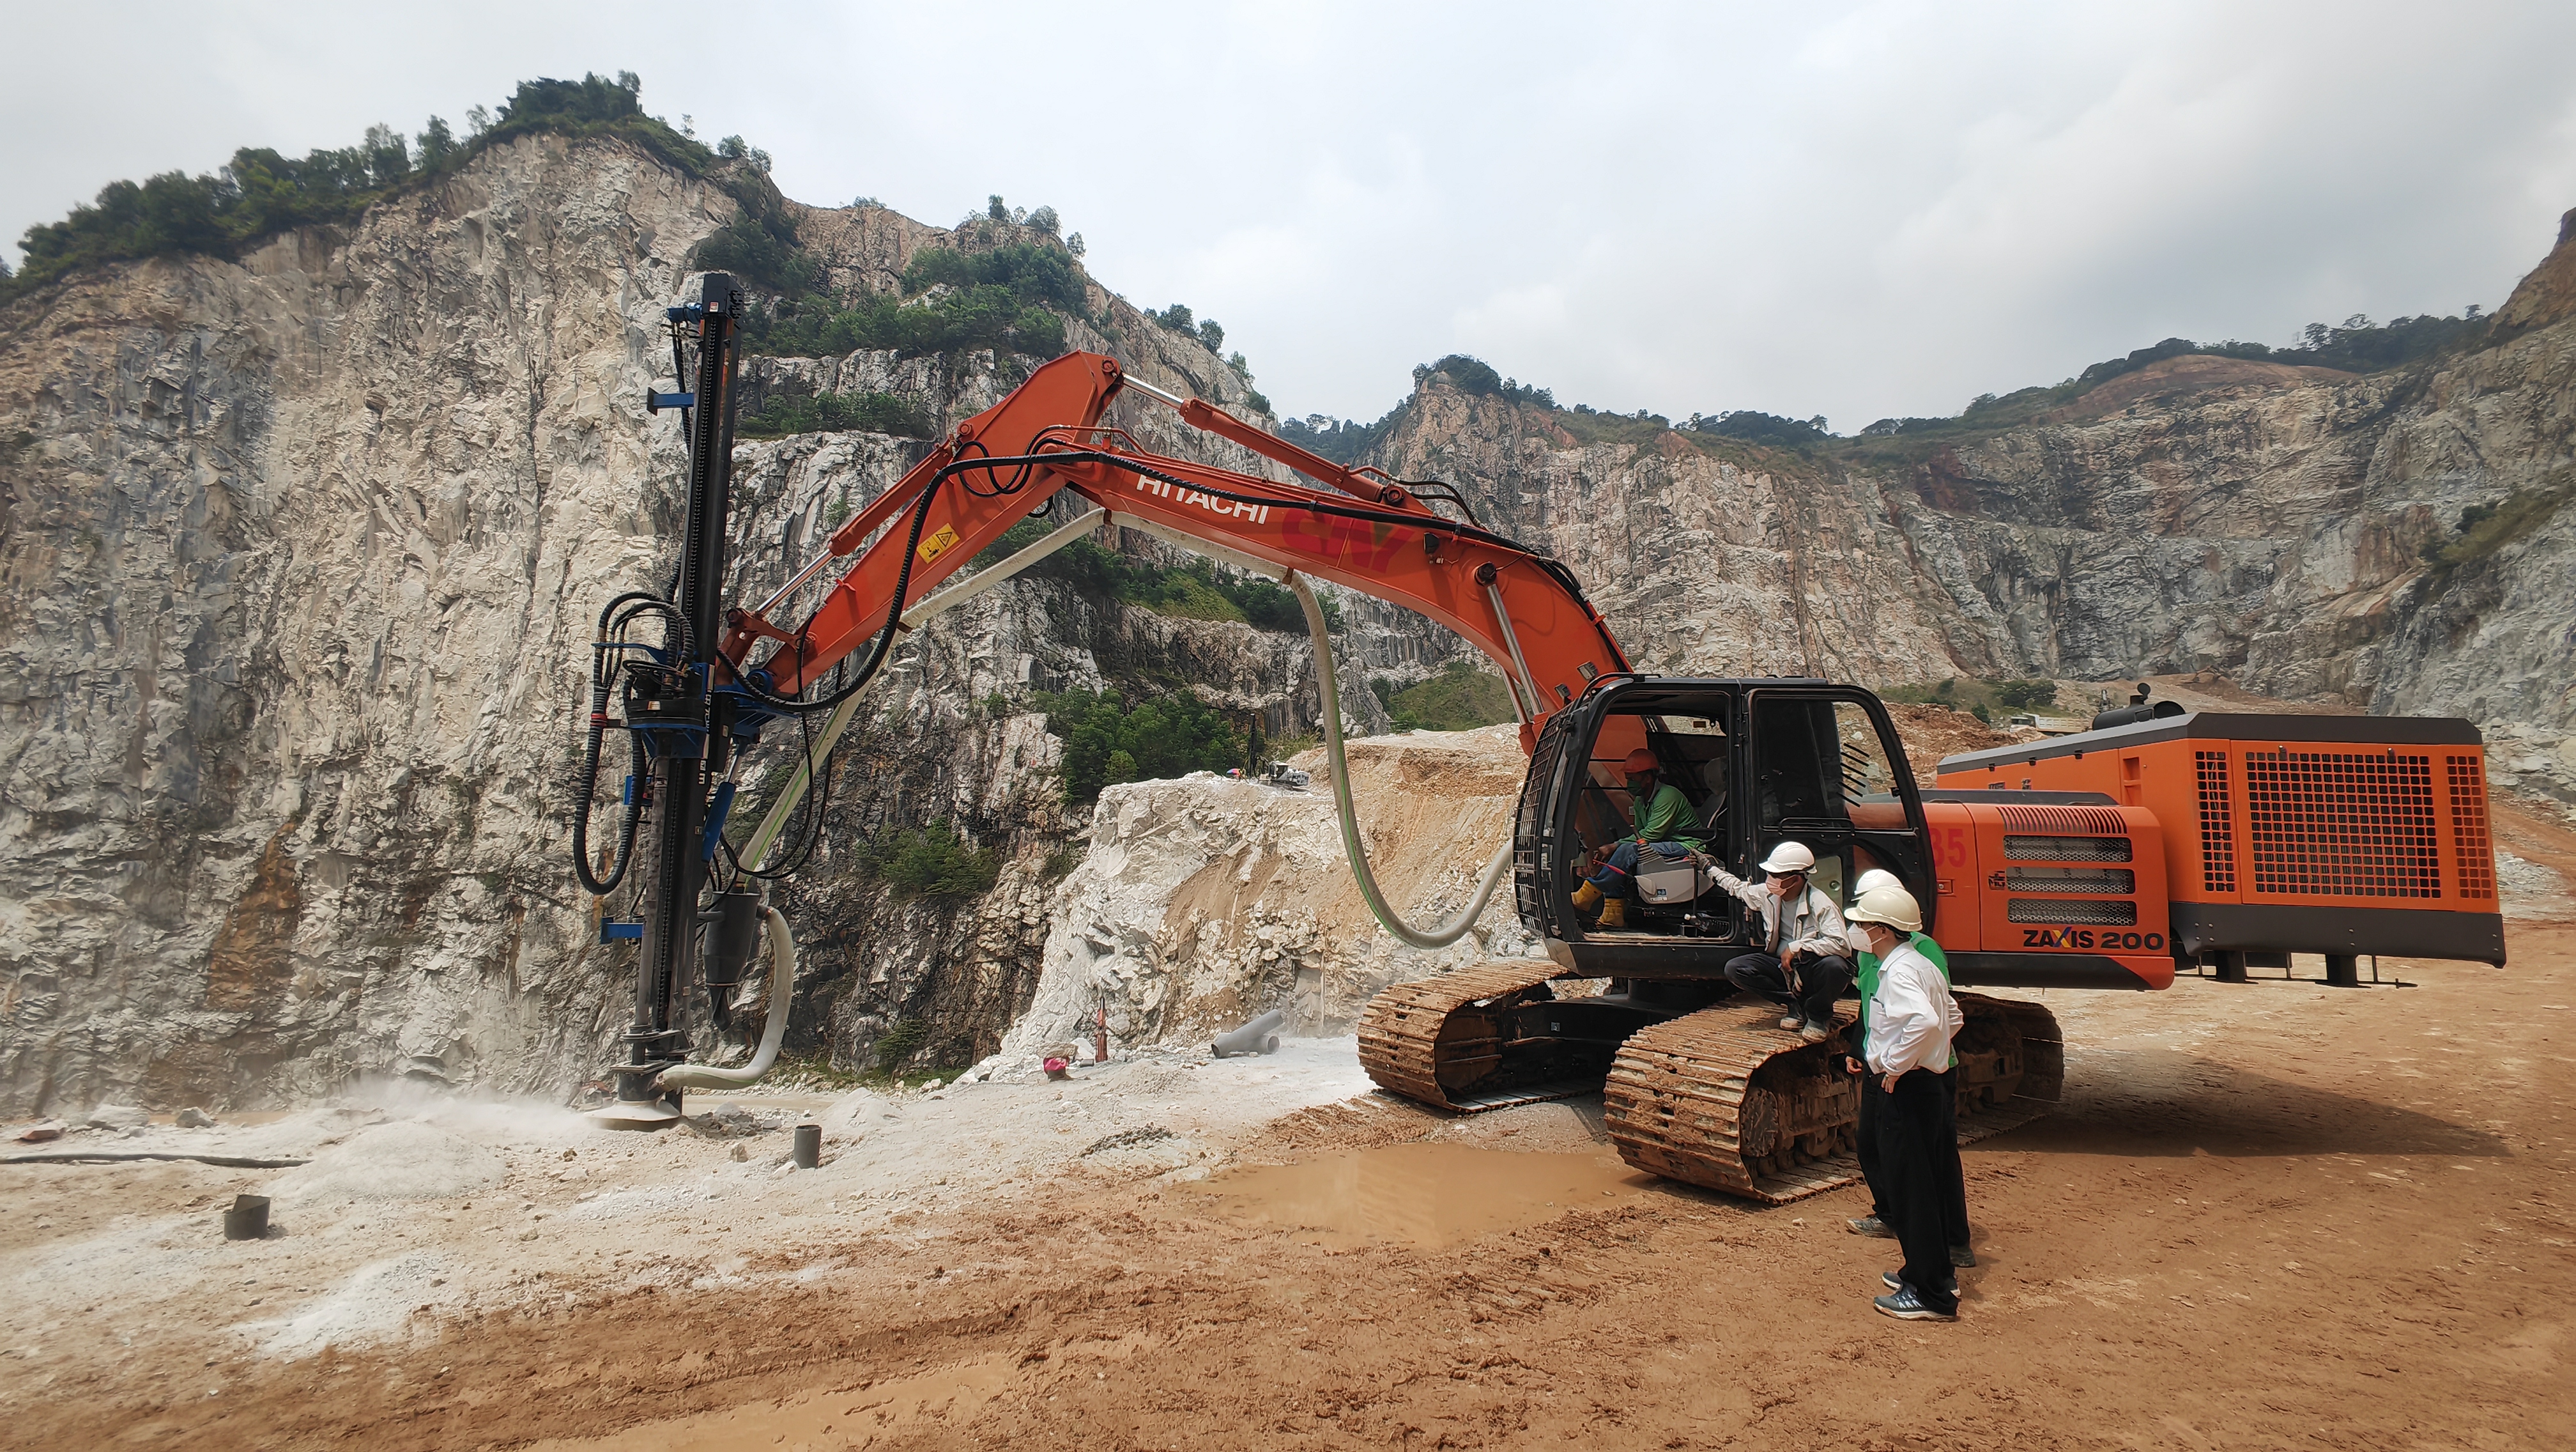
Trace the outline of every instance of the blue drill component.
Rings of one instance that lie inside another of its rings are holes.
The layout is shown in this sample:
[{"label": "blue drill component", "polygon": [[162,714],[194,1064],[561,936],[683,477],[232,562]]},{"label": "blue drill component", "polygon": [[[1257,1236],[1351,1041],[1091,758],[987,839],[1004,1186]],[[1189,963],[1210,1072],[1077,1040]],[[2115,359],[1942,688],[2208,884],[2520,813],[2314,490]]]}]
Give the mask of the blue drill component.
[{"label": "blue drill component", "polygon": [[725,824],[730,805],[735,796],[736,784],[727,780],[719,785],[710,806],[702,837],[701,860],[712,860]]},{"label": "blue drill component", "polygon": [[686,409],[695,407],[696,397],[694,392],[660,393],[647,390],[646,405],[648,413],[655,414],[664,409]]},{"label": "blue drill component", "polygon": [[641,919],[629,920],[604,919],[600,922],[599,941],[604,944],[620,940],[640,940],[644,935],[644,924]]}]

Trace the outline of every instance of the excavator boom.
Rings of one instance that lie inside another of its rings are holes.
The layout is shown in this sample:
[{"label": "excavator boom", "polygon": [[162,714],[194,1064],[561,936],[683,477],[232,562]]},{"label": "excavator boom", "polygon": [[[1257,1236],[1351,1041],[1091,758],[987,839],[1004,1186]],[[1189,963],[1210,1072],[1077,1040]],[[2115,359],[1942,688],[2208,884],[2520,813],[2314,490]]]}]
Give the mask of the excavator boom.
[{"label": "excavator boom", "polygon": [[[790,628],[756,612],[734,611],[723,654],[763,695],[794,699],[1017,523],[1067,491],[1108,512],[1113,521],[1278,579],[1293,571],[1415,609],[1479,647],[1506,676],[1520,717],[1533,729],[1604,676],[1628,672],[1629,663],[1604,622],[1566,571],[1544,556],[1468,521],[1447,519],[1397,483],[1380,484],[1264,433],[1195,398],[1175,405],[1182,418],[1316,476],[1329,490],[1146,452],[1102,419],[1128,382],[1115,358],[1074,352],[1044,365],[1007,398],[958,425],[923,461],[834,533],[830,555],[851,561],[812,615]],[[773,643],[756,663],[744,664],[763,638]]]}]

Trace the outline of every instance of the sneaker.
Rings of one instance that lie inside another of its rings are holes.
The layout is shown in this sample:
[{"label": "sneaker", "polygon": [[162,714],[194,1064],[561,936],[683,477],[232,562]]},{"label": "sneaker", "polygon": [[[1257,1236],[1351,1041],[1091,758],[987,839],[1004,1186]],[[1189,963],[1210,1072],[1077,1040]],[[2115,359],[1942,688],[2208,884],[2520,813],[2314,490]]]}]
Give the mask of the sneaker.
[{"label": "sneaker", "polygon": [[1847,1221],[1850,1233],[1870,1237],[1896,1239],[1896,1233],[1878,1216],[1874,1214]]},{"label": "sneaker", "polygon": [[1794,1012],[1782,1017],[1778,1026],[1785,1030],[1795,1031],[1801,1029],[1805,1021],[1802,1014]]},{"label": "sneaker", "polygon": [[1811,1021],[1803,1022],[1798,1031],[1802,1040],[1809,1043],[1819,1043],[1830,1037],[1833,1031],[1831,1027]]},{"label": "sneaker", "polygon": [[1971,1247],[1963,1245],[1949,1247],[1948,1252],[1950,1263],[1953,1267],[1968,1268],[1975,1268],[1978,1263]]},{"label": "sneaker", "polygon": [[1910,1286],[1888,1295],[1874,1298],[1873,1305],[1879,1312],[1898,1319],[1954,1322],[1958,1319],[1955,1312],[1940,1312],[1923,1303]]},{"label": "sneaker", "polygon": [[[1882,1273],[1882,1282],[1892,1292],[1903,1292],[1906,1288],[1906,1284],[1899,1273],[1895,1271],[1888,1271]],[[1945,1289],[1954,1301],[1958,1298],[1958,1284],[1955,1274],[1946,1279]]]}]

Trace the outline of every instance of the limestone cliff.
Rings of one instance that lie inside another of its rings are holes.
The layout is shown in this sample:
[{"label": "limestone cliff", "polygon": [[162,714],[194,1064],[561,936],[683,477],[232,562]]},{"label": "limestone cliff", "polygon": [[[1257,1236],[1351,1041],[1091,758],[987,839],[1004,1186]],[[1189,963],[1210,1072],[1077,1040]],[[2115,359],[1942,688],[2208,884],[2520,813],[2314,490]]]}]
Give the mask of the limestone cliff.
[{"label": "limestone cliff", "polygon": [[[412,1063],[473,1086],[559,1092],[592,1070],[620,1025],[627,949],[601,949],[567,871],[563,791],[595,611],[609,594],[667,573],[680,464],[675,427],[639,412],[669,362],[660,309],[685,292],[691,248],[737,216],[730,195],[611,140],[510,139],[340,225],[282,234],[240,261],[156,260],[78,274],[0,309],[0,1112],[132,1097],[158,1107],[300,1099]],[[1429,374],[1379,447],[1392,473],[1456,479],[1490,524],[1565,559],[1647,669],[1900,680],[2042,671],[2075,677],[2216,665],[2271,693],[2478,716],[2504,739],[2498,774],[2576,796],[2568,617],[2576,253],[2565,239],[2477,349],[2426,368],[2361,377],[2172,360],[2023,425],[1923,448],[1785,451],[1469,393]],[[855,1064],[902,1024],[916,1062],[951,1064],[1067,1027],[1107,996],[1134,1036],[1191,1035],[1281,991],[1318,1027],[1343,1023],[1375,982],[1428,964],[1392,950],[1319,878],[1335,850],[1314,799],[1202,781],[1249,816],[1220,822],[1154,783],[1112,789],[1096,813],[1068,820],[1034,689],[1195,689],[1280,738],[1311,731],[1318,709],[1304,637],[1162,615],[1033,578],[998,589],[907,641],[843,751],[815,865],[787,891],[807,954],[792,1043]],[[742,445],[734,593],[763,595],[925,447],[889,434],[833,432]],[[886,392],[941,426],[1002,396],[1037,360],[972,351],[923,358],[872,351],[755,362],[753,397]],[[1261,416],[1244,376],[1090,281],[1066,341],[1115,353],[1136,375]],[[993,890],[971,901],[907,901],[863,872],[856,845],[879,827],[940,818],[1003,862]],[[891,292],[915,255],[960,239],[884,211],[791,208],[805,251],[842,290]],[[1426,911],[1480,861],[1509,793],[1498,786],[1481,817],[1405,825],[1398,898]],[[1462,647],[1402,612],[1346,598],[1348,673],[1419,676]],[[1113,418],[1153,448],[1247,467],[1255,461],[1130,401]],[[1400,815],[1409,747],[1360,756]],[[1375,699],[1351,692],[1350,728],[1384,727]],[[1148,1000],[1149,962],[1195,985]]]},{"label": "limestone cliff", "polygon": [[[82,274],[11,304],[0,319],[0,1111],[83,1106],[102,1097],[241,1105],[306,1096],[418,1062],[464,1085],[557,1092],[589,1073],[620,1023],[627,949],[601,949],[567,869],[563,790],[596,610],[612,592],[662,578],[677,517],[677,428],[641,414],[642,393],[669,368],[660,310],[685,293],[690,249],[737,213],[729,195],[614,142],[530,135],[337,227],[283,234],[240,261],[158,260]],[[1096,686],[1144,671],[1199,681],[1282,737],[1312,728],[1304,638],[1162,617],[1032,580],[993,593],[909,644],[845,756],[820,862],[793,890],[811,946],[798,1044],[852,1058],[898,1018],[928,1025],[925,1054],[982,1053],[1034,988],[1051,859],[1066,837],[1043,720],[983,705],[1000,688]],[[923,446],[887,435],[835,433],[741,446],[736,591],[764,590],[818,546],[822,520],[892,483]],[[755,361],[753,388],[891,391],[940,422],[986,406],[1035,364],[989,353]],[[905,903],[853,874],[848,845],[882,823],[948,816],[1009,863],[989,897],[950,908]],[[1199,345],[1096,287],[1070,342],[1114,351],[1139,375],[1242,407],[1249,386]],[[802,236],[845,285],[883,290],[940,231],[873,209],[801,212]],[[1246,463],[1151,411],[1122,406],[1116,422],[1178,454]],[[1383,722],[1363,697],[1351,726]]]},{"label": "limestone cliff", "polygon": [[2576,237],[2563,233],[2555,252],[2521,284],[2480,346],[2422,365],[2367,375],[2187,355],[2126,375],[2020,427],[1796,450],[1765,448],[1636,418],[1570,411],[1461,389],[1446,373],[1427,371],[1367,459],[1403,477],[1445,477],[1465,489],[1490,523],[1568,562],[1643,666],[1664,671],[1815,674],[1875,684],[2003,674],[2102,680],[2160,671],[2223,670],[2258,692],[2392,713],[2465,714],[2498,737],[2498,776],[2576,802],[2576,637],[2567,603],[2576,591]]}]

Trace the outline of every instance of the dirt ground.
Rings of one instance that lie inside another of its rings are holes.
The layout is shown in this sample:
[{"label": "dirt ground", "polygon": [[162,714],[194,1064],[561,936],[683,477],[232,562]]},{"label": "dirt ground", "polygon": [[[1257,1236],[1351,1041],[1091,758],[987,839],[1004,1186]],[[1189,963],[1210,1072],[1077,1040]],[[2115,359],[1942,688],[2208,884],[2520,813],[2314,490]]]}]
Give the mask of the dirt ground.
[{"label": "dirt ground", "polygon": [[[2576,1408],[2563,1371],[2576,1338],[2576,917],[2564,905],[2576,834],[2501,807],[2499,832],[2550,886],[2509,902],[2511,967],[2383,961],[2391,987],[2327,990],[2317,962],[2242,987],[2188,979],[2162,995],[2044,994],[2070,1039],[2067,1099],[2054,1115],[1966,1150],[1977,1254],[1957,1325],[1896,1323],[1868,1306],[1893,1247],[1843,1230],[1867,1206],[1857,1187],[1766,1210],[1626,1172],[1600,1140],[1597,1099],[1453,1120],[1367,1093],[1344,1040],[1306,1041],[1269,1060],[1136,1059],[1063,1083],[953,1085],[936,1096],[742,1097],[752,1113],[824,1122],[832,1159],[816,1172],[783,1170],[784,1129],[734,1139],[606,1134],[548,1108],[410,1103],[201,1132],[235,1152],[292,1150],[313,1163],[285,1173],[184,1164],[0,1166],[14,1192],[0,1230],[0,1404],[16,1446],[612,1449],[963,1447],[1018,1441],[1124,1448],[1271,1445],[1757,1447],[2525,1447],[2558,1440]],[[234,1192],[277,1192],[281,1235],[226,1244],[215,1220]]]}]

